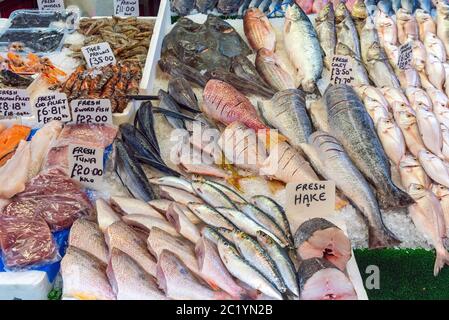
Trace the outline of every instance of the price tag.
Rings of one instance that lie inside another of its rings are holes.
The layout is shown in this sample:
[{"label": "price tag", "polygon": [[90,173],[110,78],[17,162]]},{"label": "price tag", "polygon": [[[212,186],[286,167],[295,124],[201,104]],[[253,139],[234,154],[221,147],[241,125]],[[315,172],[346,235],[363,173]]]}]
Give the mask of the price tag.
[{"label": "price tag", "polygon": [[69,147],[68,157],[70,177],[80,182],[86,187],[94,189],[101,188],[103,180],[104,171],[103,164],[103,159],[104,149],[100,148],[89,147],[81,145],[71,144]]},{"label": "price tag", "polygon": [[410,68],[412,63],[413,55],[413,49],[412,42],[409,42],[404,44],[399,47],[399,55],[397,64],[399,69],[401,70],[405,70]]},{"label": "price tag", "polygon": [[97,44],[83,47],[82,50],[83,54],[89,68],[102,67],[111,64],[116,64],[116,60],[113,52],[108,42],[104,42]]},{"label": "price tag", "polygon": [[64,122],[68,122],[71,120],[71,116],[70,111],[68,106],[67,97],[65,93],[54,93],[54,94],[39,96],[34,104],[35,112],[37,119],[38,123],[45,124],[53,120],[56,120]]},{"label": "price tag", "polygon": [[61,11],[65,9],[64,0],[38,0],[38,7],[40,11],[48,10]]},{"label": "price tag", "polygon": [[137,0],[114,0],[114,7],[115,9],[114,14],[117,16],[139,16],[139,1]]},{"label": "price tag", "polygon": [[0,116],[7,117],[13,117],[32,116],[32,111],[30,101],[30,97],[26,89],[0,89]]},{"label": "price tag", "polygon": [[331,75],[330,80],[331,84],[345,84],[349,85],[355,80],[353,72],[352,62],[352,58],[348,56],[340,55],[334,55],[332,60],[331,71]]},{"label": "price tag", "polygon": [[292,216],[301,215],[301,217],[324,217],[332,215],[335,211],[335,203],[336,193],[335,182],[331,181],[320,181],[312,183],[289,183],[286,188],[287,202],[287,213]]},{"label": "price tag", "polygon": [[91,124],[89,123],[104,124],[112,124],[112,110],[111,103],[109,99],[88,99],[84,100],[71,100],[72,120],[73,122],[78,124],[80,123],[84,123]]}]

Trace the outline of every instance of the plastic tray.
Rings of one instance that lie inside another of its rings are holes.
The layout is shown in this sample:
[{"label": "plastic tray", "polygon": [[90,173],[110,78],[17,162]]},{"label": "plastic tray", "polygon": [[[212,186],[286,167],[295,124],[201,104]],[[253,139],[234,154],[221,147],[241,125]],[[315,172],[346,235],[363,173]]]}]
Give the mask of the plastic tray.
[{"label": "plastic tray", "polygon": [[[37,54],[46,55],[61,50],[65,40],[66,32],[64,28],[41,28],[19,29],[9,28],[0,33],[0,51],[7,51],[11,43],[17,42],[25,45],[23,52],[26,53],[32,52]],[[49,38],[55,39],[51,43]]]},{"label": "plastic tray", "polygon": [[28,9],[15,10],[17,11],[12,12],[9,18],[10,27],[15,29],[30,28],[47,28],[51,27],[56,28],[65,28],[71,31],[75,25],[78,18],[78,12],[66,10],[62,11],[43,11]]}]

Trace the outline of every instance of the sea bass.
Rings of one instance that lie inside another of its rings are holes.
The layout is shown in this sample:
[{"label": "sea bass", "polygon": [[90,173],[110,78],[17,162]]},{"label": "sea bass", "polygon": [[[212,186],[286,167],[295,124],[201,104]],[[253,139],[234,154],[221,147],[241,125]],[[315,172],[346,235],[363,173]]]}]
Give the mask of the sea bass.
[{"label": "sea bass", "polygon": [[267,50],[274,51],[276,47],[276,35],[274,30],[270,22],[264,13],[258,8],[253,7],[248,9],[245,14],[243,18],[244,31],[250,45],[253,49],[256,52],[262,48],[266,48]]},{"label": "sea bass", "polygon": [[340,143],[335,138],[324,132],[317,131],[311,135],[309,139],[319,153],[321,161],[325,165],[326,171],[326,176],[335,181],[337,188],[342,191],[363,214],[367,219],[369,227],[369,244],[371,248],[393,246],[399,243],[393,233],[387,229],[383,222],[381,213],[378,206],[376,198],[370,186],[358,169],[354,165]]},{"label": "sea bass", "polygon": [[218,80],[209,80],[205,88],[203,94],[203,111],[210,117],[226,125],[230,124],[235,121],[239,121],[246,125],[246,126],[255,130],[264,129],[268,129],[258,118],[256,110],[247,97],[238,91],[231,85]]},{"label": "sea bass", "polygon": [[382,208],[394,208],[406,206],[413,203],[412,199],[405,193],[392,183],[390,172],[390,165],[375,131],[372,121],[362,103],[352,88],[345,85],[336,85],[327,89],[325,93],[325,98],[328,112],[328,119],[331,129],[331,133],[341,142],[349,156],[354,163],[376,189],[379,202]]},{"label": "sea bass", "polygon": [[321,76],[323,65],[323,61],[321,55],[321,49],[317,34],[310,20],[301,8],[295,3],[288,7],[285,15],[284,34],[284,41],[286,50],[295,68],[301,83],[303,90],[310,93],[314,92],[316,88],[316,82]]}]

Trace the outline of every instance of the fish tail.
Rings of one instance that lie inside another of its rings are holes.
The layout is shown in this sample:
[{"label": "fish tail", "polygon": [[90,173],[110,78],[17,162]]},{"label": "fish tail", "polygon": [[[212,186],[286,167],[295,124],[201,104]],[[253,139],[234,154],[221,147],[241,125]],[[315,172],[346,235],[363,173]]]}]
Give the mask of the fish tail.
[{"label": "fish tail", "polygon": [[401,190],[391,182],[391,188],[384,188],[381,190],[377,190],[377,196],[379,204],[382,209],[394,209],[403,207],[407,207],[413,204],[414,200],[405,192]]},{"label": "fish tail", "polygon": [[449,252],[446,251],[443,246],[443,248],[439,249],[436,250],[436,258],[434,266],[434,276],[437,276],[440,271],[444,266],[446,264],[448,264],[449,266]]},{"label": "fish tail", "polygon": [[370,228],[369,233],[369,248],[378,248],[393,247],[398,246],[401,242],[393,233],[384,227],[383,230],[376,228]]}]

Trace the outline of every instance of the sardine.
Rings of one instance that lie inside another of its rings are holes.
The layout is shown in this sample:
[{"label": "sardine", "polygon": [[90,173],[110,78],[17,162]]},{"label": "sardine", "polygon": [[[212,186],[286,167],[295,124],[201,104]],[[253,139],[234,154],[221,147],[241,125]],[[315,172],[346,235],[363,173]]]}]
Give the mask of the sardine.
[{"label": "sardine", "polygon": [[377,192],[377,197],[382,208],[394,208],[406,206],[414,202],[409,196],[394,185],[391,179],[390,172],[390,165],[375,131],[372,121],[362,103],[352,88],[345,85],[337,85],[331,87],[326,90],[325,97],[328,113],[328,120],[331,128],[331,132],[342,144],[351,159],[358,168],[375,188]]},{"label": "sardine", "polygon": [[334,9],[332,3],[328,2],[320,11],[315,18],[315,27],[320,43],[325,55],[324,60],[324,64],[327,69],[330,70],[333,56],[335,52],[335,48],[337,43],[336,35],[335,20],[335,14]]},{"label": "sardine", "polygon": [[228,196],[217,188],[205,182],[201,181],[192,181],[192,186],[198,196],[206,203],[213,207],[217,207],[236,208],[236,205],[230,200]]},{"label": "sardine", "polygon": [[317,34],[310,20],[301,8],[295,3],[288,7],[285,15],[284,34],[284,44],[291,61],[295,67],[298,78],[304,91],[312,93],[316,90],[316,83],[321,76],[323,65],[323,61],[321,55],[321,50]]},{"label": "sardine", "polygon": [[328,134],[323,132],[318,131],[310,136],[309,143],[313,145],[319,154],[321,162],[325,164],[326,176],[335,182],[338,189],[341,190],[362,213],[367,219],[369,227],[369,243],[370,247],[380,247],[393,246],[399,243],[399,242],[393,233],[387,229],[383,222],[381,213],[374,194],[369,185],[360,172],[354,165],[340,143],[334,138]]},{"label": "sardine", "polygon": [[201,204],[196,204],[190,203],[192,204],[188,204],[188,208],[198,217],[206,224],[217,228],[222,227],[228,229],[234,229],[235,227],[233,223],[231,222],[215,209],[207,205]]}]

